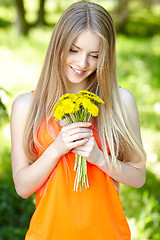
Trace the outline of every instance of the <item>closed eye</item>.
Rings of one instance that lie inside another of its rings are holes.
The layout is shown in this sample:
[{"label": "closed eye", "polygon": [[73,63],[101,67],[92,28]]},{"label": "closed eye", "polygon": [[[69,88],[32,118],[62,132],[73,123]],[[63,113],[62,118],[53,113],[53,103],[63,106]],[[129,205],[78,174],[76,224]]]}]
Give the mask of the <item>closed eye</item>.
[{"label": "closed eye", "polygon": [[70,49],[70,52],[72,52],[76,53],[78,51],[76,50]]},{"label": "closed eye", "polygon": [[98,56],[96,55],[89,55],[93,58],[99,59],[98,58]]},{"label": "closed eye", "polygon": [[[89,55],[91,57],[95,59],[98,59],[98,56],[96,55],[91,55],[93,54]],[[70,52],[75,53],[79,52],[77,51],[79,50],[70,49]]]}]

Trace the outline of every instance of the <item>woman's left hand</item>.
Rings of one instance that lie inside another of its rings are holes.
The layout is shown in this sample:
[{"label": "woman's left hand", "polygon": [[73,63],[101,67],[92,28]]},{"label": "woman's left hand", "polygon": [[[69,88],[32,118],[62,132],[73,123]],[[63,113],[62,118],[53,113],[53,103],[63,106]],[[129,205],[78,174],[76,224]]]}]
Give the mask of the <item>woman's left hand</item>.
[{"label": "woman's left hand", "polygon": [[79,155],[83,157],[89,162],[92,164],[97,165],[97,164],[99,160],[102,156],[103,153],[102,152],[98,147],[96,142],[94,138],[95,137],[91,137],[87,140],[89,141],[83,145],[76,148],[72,149],[72,152]]}]

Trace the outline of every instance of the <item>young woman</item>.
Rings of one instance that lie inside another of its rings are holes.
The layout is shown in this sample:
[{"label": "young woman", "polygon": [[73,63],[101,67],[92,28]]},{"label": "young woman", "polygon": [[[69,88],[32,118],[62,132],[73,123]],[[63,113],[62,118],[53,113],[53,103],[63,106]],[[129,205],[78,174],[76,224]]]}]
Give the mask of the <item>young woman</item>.
[{"label": "young woman", "polygon": [[[16,190],[21,197],[26,198],[36,191],[36,209],[31,219],[30,226],[25,238],[27,240],[79,240],[83,239],[102,240],[127,240],[131,239],[129,227],[125,218],[118,194],[119,182],[137,188],[141,187],[145,181],[145,155],[142,145],[138,113],[134,98],[130,91],[119,87],[116,72],[115,45],[115,32],[113,22],[108,12],[97,4],[85,2],[77,2],[70,6],[63,14],[54,29],[47,53],[43,68],[37,87],[35,91],[18,96],[14,102],[11,115],[12,161],[13,176]],[[76,93],[80,90],[87,90],[97,94],[104,100],[105,105],[100,106],[99,115],[89,123],[81,122],[66,124],[65,120],[55,121],[53,114],[53,108],[59,97],[66,93]],[[77,192],[73,191],[75,176],[74,168],[75,154],[79,154],[87,159],[87,165],[89,184],[89,188]]]}]

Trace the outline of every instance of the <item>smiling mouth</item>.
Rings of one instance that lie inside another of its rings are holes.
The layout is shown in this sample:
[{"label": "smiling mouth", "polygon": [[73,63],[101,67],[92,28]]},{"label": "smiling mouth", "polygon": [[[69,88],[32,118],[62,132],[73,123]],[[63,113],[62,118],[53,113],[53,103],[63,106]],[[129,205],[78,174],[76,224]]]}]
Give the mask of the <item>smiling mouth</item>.
[{"label": "smiling mouth", "polygon": [[76,69],[71,66],[70,67],[75,74],[80,76],[84,74],[85,72],[86,71],[78,70]]}]

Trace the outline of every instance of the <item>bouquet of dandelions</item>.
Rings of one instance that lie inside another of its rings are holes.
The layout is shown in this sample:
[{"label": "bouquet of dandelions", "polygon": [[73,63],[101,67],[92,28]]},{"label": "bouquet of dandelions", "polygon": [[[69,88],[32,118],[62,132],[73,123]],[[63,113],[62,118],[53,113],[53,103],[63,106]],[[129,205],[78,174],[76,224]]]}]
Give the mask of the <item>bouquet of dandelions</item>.
[{"label": "bouquet of dandelions", "polygon": [[[57,121],[61,119],[65,119],[69,125],[69,123],[78,122],[89,122],[92,115],[94,117],[98,116],[98,110],[99,112],[98,106],[100,103],[104,104],[104,101],[95,94],[91,92],[84,90],[80,91],[76,94],[72,94],[68,93],[63,95],[54,106],[53,111],[55,119],[55,121]],[[76,176],[74,186],[74,190],[78,191],[78,186],[80,186],[80,190],[82,190],[83,185],[85,184],[85,189],[89,188],[88,178],[87,173],[87,163],[85,158],[76,154],[75,157],[75,162],[74,171],[76,171]]]}]

